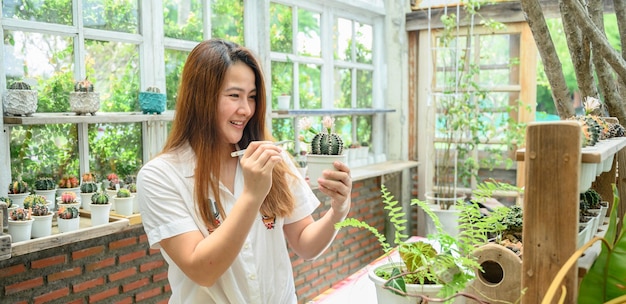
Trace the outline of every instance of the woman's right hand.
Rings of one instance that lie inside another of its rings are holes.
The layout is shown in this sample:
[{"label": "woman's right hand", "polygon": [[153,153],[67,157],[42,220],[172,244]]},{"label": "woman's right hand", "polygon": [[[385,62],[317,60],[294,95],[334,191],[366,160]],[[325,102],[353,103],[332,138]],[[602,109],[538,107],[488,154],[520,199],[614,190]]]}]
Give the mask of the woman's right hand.
[{"label": "woman's right hand", "polygon": [[283,161],[282,152],[282,148],[273,144],[271,141],[255,141],[250,143],[240,160],[240,164],[242,168],[245,183],[244,186],[244,191],[249,191],[256,196],[264,198],[268,194],[272,184],[272,174],[274,166],[278,163]]}]

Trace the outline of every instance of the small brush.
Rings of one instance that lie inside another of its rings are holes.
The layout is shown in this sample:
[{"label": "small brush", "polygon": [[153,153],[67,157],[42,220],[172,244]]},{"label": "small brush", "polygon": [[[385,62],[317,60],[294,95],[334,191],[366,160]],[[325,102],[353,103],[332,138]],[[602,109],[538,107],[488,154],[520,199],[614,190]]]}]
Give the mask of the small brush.
[{"label": "small brush", "polygon": [[[242,149],[242,150],[235,151],[231,153],[231,157],[237,157],[242,155],[245,153],[246,149]],[[272,144],[276,146],[285,144],[286,143],[293,142],[290,140],[282,140],[284,141],[280,141],[272,143]]]}]

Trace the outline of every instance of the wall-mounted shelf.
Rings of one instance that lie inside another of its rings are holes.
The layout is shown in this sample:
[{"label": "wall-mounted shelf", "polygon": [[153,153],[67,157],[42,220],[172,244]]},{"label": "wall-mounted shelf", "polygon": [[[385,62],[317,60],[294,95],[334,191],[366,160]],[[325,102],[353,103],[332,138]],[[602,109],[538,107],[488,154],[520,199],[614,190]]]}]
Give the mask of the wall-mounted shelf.
[{"label": "wall-mounted shelf", "polygon": [[166,111],[159,115],[153,114],[144,114],[141,112],[97,112],[95,116],[87,115],[77,115],[71,112],[47,113],[35,113],[31,116],[3,116],[4,124],[8,126],[23,125],[65,124],[66,123],[86,123],[90,124],[99,123],[129,123],[138,122],[161,121],[171,121],[174,115],[174,111]]},{"label": "wall-mounted shelf", "polygon": [[272,118],[286,118],[300,116],[320,116],[325,115],[336,116],[359,115],[372,115],[384,113],[391,113],[397,111],[394,109],[383,109],[361,108],[353,108],[351,109],[312,109],[290,110],[278,110],[272,111]]}]

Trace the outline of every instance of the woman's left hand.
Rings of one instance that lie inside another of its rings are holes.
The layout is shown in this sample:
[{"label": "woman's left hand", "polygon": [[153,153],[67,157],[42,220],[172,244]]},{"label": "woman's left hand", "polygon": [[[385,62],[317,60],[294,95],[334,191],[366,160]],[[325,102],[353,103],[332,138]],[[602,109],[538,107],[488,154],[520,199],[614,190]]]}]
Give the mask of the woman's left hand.
[{"label": "woman's left hand", "polygon": [[337,161],[333,164],[337,171],[329,170],[325,170],[323,173],[323,178],[318,180],[319,185],[318,190],[327,195],[331,198],[331,208],[337,213],[343,216],[347,215],[350,208],[350,201],[352,184],[349,167],[344,163]]}]

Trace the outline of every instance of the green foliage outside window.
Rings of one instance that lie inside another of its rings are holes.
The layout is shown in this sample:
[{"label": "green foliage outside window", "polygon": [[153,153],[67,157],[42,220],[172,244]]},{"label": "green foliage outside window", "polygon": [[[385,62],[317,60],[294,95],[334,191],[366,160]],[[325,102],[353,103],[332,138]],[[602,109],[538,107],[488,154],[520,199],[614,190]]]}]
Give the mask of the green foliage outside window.
[{"label": "green foliage outside window", "polygon": [[72,15],[72,0],[54,0],[38,1],[16,0],[14,1],[2,1],[2,7],[3,17],[8,18],[14,18],[24,20],[29,20],[49,23],[53,23],[67,25],[72,25],[73,20]]}]

